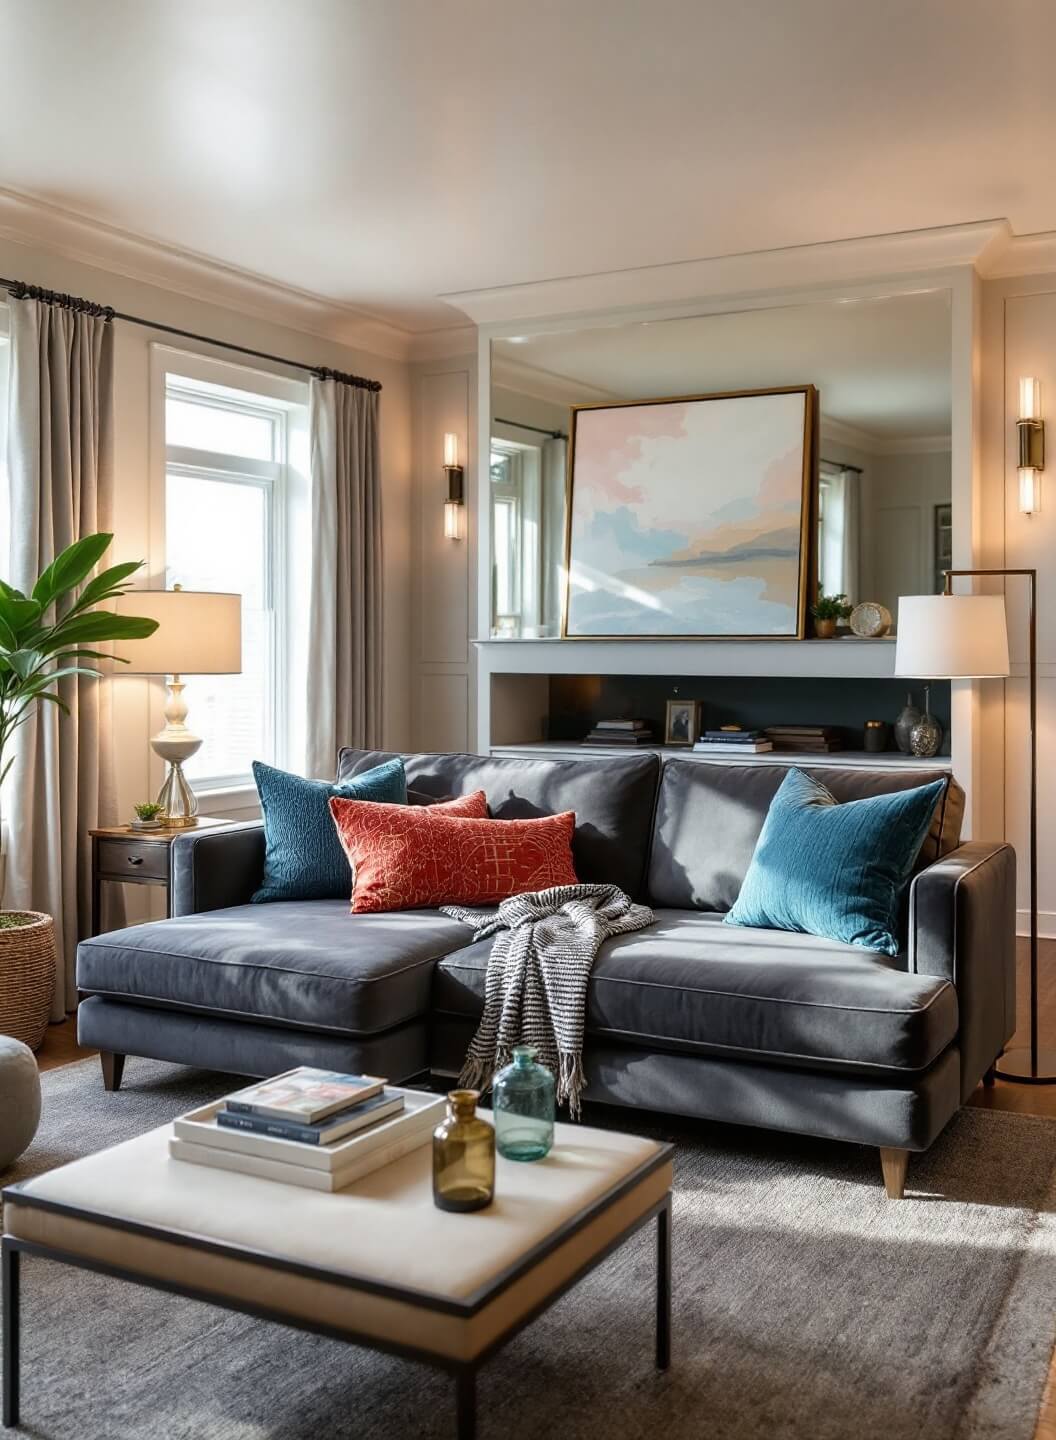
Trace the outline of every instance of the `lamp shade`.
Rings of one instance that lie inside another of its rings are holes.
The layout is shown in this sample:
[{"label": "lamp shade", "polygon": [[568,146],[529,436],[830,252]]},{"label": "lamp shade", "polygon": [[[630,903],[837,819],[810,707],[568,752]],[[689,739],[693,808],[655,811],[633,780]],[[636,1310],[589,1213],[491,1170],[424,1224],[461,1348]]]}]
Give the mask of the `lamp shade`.
[{"label": "lamp shade", "polygon": [[129,591],[117,598],[117,613],[153,618],[158,621],[158,629],[144,640],[120,642],[119,652],[130,664],[118,667],[122,674],[160,675],[241,673],[242,664],[241,596],[237,594],[175,590],[164,591]]},{"label": "lamp shade", "polygon": [[921,595],[900,597],[898,607],[898,625],[894,674],[900,676],[920,678],[983,678],[1007,676],[1010,672],[1004,597],[991,595]]}]

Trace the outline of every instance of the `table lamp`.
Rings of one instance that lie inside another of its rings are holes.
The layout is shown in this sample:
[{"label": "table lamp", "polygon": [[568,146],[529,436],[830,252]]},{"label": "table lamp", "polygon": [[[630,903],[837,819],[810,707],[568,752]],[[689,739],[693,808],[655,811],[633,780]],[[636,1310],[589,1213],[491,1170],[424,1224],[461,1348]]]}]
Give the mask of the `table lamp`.
[{"label": "table lamp", "polygon": [[1000,595],[952,595],[952,580],[957,577],[1021,577],[1029,580],[1029,717],[1030,783],[1029,850],[1030,901],[1030,1045],[1005,1051],[995,1066],[996,1073],[1006,1080],[1037,1084],[1056,1083],[1056,1051],[1039,1049],[1038,1020],[1037,699],[1037,571],[1032,569],[974,569],[945,571],[945,594],[900,597],[894,674],[899,677],[964,679],[1005,678],[1011,674],[1004,597]]},{"label": "table lamp", "polygon": [[183,773],[182,764],[197,752],[203,741],[188,728],[182,674],[240,674],[242,663],[241,596],[237,594],[185,591],[178,584],[170,591],[132,591],[118,598],[117,610],[158,620],[158,628],[147,640],[123,643],[121,650],[130,663],[119,673],[165,676],[168,684],[164,728],[150,740],[153,750],[170,766],[157,799],[164,812],[163,823],[170,827],[191,827],[197,823],[198,802]]}]

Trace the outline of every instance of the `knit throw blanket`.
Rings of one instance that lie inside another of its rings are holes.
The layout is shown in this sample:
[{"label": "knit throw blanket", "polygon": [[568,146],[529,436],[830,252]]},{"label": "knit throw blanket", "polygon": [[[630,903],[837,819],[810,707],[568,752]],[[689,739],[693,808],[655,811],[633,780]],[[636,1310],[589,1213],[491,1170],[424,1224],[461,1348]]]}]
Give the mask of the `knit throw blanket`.
[{"label": "knit throw blanket", "polygon": [[582,1063],[588,979],[599,948],[605,938],[645,928],[655,920],[651,909],[633,903],[618,887],[607,884],[584,884],[555,887],[502,900],[497,911],[445,906],[442,913],[474,928],[474,941],[497,935],[487,965],[484,1014],[466,1057],[460,1079],[462,1087],[487,1090],[495,1072],[511,1062],[513,1046],[526,1043],[535,1047],[537,1059],[555,1074],[557,1102],[567,1103],[574,1120],[580,1116],[580,1097],[586,1083]]}]

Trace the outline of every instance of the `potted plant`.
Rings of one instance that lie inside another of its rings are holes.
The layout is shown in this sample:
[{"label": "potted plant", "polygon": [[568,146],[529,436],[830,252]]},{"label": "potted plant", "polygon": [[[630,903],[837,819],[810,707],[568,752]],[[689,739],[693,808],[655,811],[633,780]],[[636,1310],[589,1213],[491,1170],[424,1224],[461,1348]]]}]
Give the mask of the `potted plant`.
[{"label": "potted plant", "polygon": [[825,595],[819,583],[817,600],[811,607],[811,613],[815,620],[814,629],[816,638],[825,639],[832,638],[835,633],[837,622],[847,619],[853,609],[845,594]]},{"label": "potted plant", "polygon": [[[120,616],[99,607],[128,589],[128,580],[143,562],[125,562],[87,579],[114,538],[108,532],[88,535],[62,552],[42,573],[28,596],[0,579],[0,786],[13,763],[12,746],[17,730],[30,719],[38,703],[52,704],[68,715],[68,709],[59,692],[59,682],[68,676],[99,678],[101,672],[82,662],[120,659],[94,648],[103,642],[147,638],[158,626],[154,619]],[[0,1033],[14,1036],[38,1050],[48,1024],[55,969],[54,924],[51,916],[35,911],[0,910]],[[0,907],[3,899],[3,881],[0,873]]]},{"label": "potted plant", "polygon": [[133,828],[140,830],[154,830],[162,828],[161,818],[164,813],[164,807],[156,802],[142,802],[134,805],[133,809],[136,817],[132,824]]}]

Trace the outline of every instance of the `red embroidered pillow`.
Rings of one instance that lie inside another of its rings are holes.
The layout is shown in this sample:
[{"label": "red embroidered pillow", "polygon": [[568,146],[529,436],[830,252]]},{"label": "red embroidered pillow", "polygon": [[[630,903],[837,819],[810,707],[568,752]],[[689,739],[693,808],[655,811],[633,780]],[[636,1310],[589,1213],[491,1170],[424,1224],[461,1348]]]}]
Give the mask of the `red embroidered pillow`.
[{"label": "red embroidered pillow", "polygon": [[515,894],[577,882],[571,848],[575,819],[574,812],[528,820],[501,820],[458,818],[436,806],[422,808],[331,797],[330,811],[353,873],[352,912],[387,911],[455,904],[491,904]]},{"label": "red embroidered pillow", "polygon": [[409,805],[413,804],[428,807],[433,814],[445,814],[451,817],[486,819],[489,813],[486,794],[482,789],[463,796],[442,800],[425,799],[412,801],[408,800]]}]

